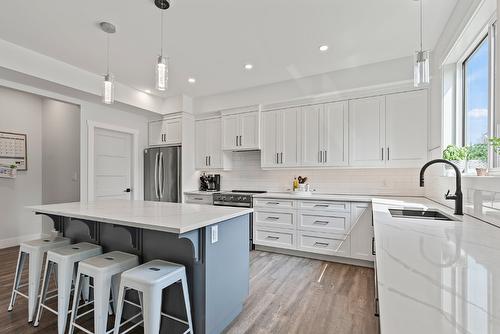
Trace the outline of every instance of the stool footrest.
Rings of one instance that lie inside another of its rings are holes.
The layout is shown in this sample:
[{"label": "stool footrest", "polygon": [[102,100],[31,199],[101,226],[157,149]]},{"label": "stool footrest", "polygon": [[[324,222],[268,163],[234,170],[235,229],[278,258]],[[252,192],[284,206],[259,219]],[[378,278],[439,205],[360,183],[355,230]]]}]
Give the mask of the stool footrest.
[{"label": "stool footrest", "polygon": [[29,299],[28,295],[25,294],[19,291],[15,290],[14,289],[14,293],[23,297],[27,299]]},{"label": "stool footrest", "polygon": [[[145,321],[143,320],[141,320],[126,330],[121,333],[121,334],[125,334],[129,332],[140,325]],[[124,322],[120,324],[120,328],[121,327],[132,321],[139,316],[142,315],[142,312],[139,312],[139,313],[128,319]]]},{"label": "stool footrest", "polygon": [[184,324],[188,325],[190,324],[186,321],[170,315],[163,312],[161,312],[162,317],[163,316],[179,322]]}]

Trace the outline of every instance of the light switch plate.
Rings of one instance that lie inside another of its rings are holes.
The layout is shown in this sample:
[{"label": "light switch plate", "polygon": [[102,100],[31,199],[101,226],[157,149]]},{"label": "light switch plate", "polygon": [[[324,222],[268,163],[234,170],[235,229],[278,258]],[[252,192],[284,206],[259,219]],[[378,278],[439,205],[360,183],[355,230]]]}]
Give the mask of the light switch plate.
[{"label": "light switch plate", "polygon": [[218,240],[218,225],[215,225],[211,227],[211,242],[212,244],[217,242]]}]

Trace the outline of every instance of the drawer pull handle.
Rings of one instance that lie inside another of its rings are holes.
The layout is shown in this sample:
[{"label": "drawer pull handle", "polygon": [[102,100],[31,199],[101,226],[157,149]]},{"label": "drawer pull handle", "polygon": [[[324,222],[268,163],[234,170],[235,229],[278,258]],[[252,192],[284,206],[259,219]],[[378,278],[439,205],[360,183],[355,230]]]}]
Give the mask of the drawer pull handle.
[{"label": "drawer pull handle", "polygon": [[265,220],[279,220],[279,217],[269,216],[265,218],[267,219]]},{"label": "drawer pull handle", "polygon": [[271,236],[267,236],[266,239],[277,240],[281,237]]},{"label": "drawer pull handle", "polygon": [[372,255],[374,256],[376,255],[375,244],[375,239],[376,238],[372,237]]},{"label": "drawer pull handle", "polygon": [[314,221],[313,224],[322,225],[327,225],[330,223],[327,221],[322,221],[316,220],[318,221]]},{"label": "drawer pull handle", "polygon": [[272,205],[277,205],[280,203],[278,202],[268,202],[265,204]]},{"label": "drawer pull handle", "polygon": [[203,200],[203,198],[192,198],[195,200]]},{"label": "drawer pull handle", "polygon": [[318,246],[325,247],[329,246],[329,243],[319,242],[315,242],[314,246]]},{"label": "drawer pull handle", "polygon": [[327,204],[318,204],[314,205],[314,207],[329,207],[329,205]]}]

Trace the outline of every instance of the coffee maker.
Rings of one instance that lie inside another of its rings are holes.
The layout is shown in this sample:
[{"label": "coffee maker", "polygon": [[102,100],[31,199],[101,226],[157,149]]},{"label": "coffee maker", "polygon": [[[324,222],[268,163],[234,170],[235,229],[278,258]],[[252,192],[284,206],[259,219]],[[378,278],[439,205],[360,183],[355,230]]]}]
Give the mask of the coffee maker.
[{"label": "coffee maker", "polygon": [[200,191],[220,191],[220,175],[218,174],[210,174],[203,173],[200,177]]}]

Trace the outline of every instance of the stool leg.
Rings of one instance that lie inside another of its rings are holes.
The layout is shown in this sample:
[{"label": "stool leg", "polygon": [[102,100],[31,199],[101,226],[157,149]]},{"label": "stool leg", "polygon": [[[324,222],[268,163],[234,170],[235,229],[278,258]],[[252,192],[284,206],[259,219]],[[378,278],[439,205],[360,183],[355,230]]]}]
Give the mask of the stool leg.
[{"label": "stool leg", "polygon": [[74,330],[74,324],[76,320],[78,308],[80,300],[82,287],[82,276],[79,271],[76,278],[76,280],[75,287],[73,295],[73,303],[70,321],[70,324],[68,334],[72,334]]},{"label": "stool leg", "polygon": [[73,273],[74,267],[72,263],[71,266],[62,266],[58,268],[58,310],[58,334],[64,334],[66,326],[67,320],[71,288],[73,277]]},{"label": "stool leg", "polygon": [[115,315],[114,334],[119,334],[119,331],[121,323],[121,317],[123,309],[125,293],[125,287],[120,285],[117,302],[116,301],[115,311]]},{"label": "stool leg", "polygon": [[106,332],[109,304],[111,284],[111,277],[95,277],[94,280],[94,334],[105,334]]},{"label": "stool leg", "polygon": [[35,327],[37,327],[41,318],[43,311],[42,305],[45,303],[46,299],[47,292],[50,280],[50,277],[52,273],[54,265],[55,264],[47,259],[46,262],[43,280],[42,286],[42,290],[39,301],[37,313],[36,318],[34,324]]},{"label": "stool leg", "polygon": [[9,313],[12,310],[16,302],[17,294],[15,291],[19,289],[19,287],[24,266],[25,259],[27,255],[27,254],[21,251],[20,250],[18,257],[15,276],[14,280],[13,285],[10,303],[8,309]]},{"label": "stool leg", "polygon": [[147,290],[143,292],[143,306],[144,330],[144,334],[158,334],[160,330],[161,314],[162,290]]},{"label": "stool leg", "polygon": [[114,313],[116,313],[117,307],[117,300],[119,292],[121,274],[117,274],[112,277],[111,282],[112,303],[112,309]]},{"label": "stool leg", "polygon": [[193,334],[193,330],[191,314],[190,303],[188,288],[187,283],[186,275],[184,274],[181,280],[183,292],[184,300],[186,311],[187,317],[187,321],[189,325],[189,329],[191,334]]},{"label": "stool leg", "polygon": [[36,307],[38,299],[39,293],[40,279],[43,263],[44,252],[32,252],[29,257],[29,274],[28,313],[28,321],[32,323]]}]

